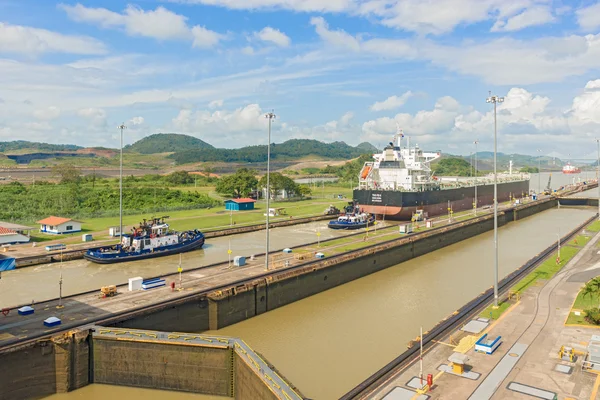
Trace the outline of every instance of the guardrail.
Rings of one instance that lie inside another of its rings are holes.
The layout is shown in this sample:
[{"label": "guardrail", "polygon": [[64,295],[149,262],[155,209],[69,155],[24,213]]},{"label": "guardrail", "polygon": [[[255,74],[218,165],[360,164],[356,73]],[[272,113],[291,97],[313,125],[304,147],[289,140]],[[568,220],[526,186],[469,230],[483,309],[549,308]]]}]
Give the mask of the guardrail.
[{"label": "guardrail", "polygon": [[[492,287],[474,299],[469,302],[449,317],[443,320],[423,336],[423,348],[425,349],[435,345],[434,341],[440,340],[444,336],[456,328],[464,321],[481,311],[493,298],[494,293]],[[369,388],[386,378],[398,368],[410,365],[418,360],[412,357],[419,352],[419,346],[413,346],[340,398],[340,400],[348,400],[361,398],[368,393]],[[498,287],[499,293],[504,293],[511,287],[548,257],[551,253],[557,249],[557,244],[556,242],[528,261],[522,266],[508,275],[498,283]],[[566,242],[574,236],[578,234],[584,227],[598,218],[598,213],[561,238],[561,242]]]}]

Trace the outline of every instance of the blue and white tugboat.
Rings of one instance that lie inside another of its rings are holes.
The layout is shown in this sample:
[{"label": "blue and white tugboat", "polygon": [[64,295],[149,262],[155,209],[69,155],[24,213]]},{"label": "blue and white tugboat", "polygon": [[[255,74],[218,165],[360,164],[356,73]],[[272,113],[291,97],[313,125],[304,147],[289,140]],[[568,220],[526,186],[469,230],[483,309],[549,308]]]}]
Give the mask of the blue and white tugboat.
[{"label": "blue and white tugboat", "polygon": [[89,250],[84,254],[84,258],[92,262],[104,264],[138,260],[171,255],[199,249],[204,245],[205,239],[204,235],[198,230],[193,230],[181,232],[169,231],[169,225],[164,221],[166,217],[160,218],[153,218],[148,223],[145,219],[137,228],[132,228],[132,235],[123,235],[121,239],[121,243],[113,246]]},{"label": "blue and white tugboat", "polygon": [[375,220],[375,216],[372,214],[361,212],[358,206],[354,203],[350,203],[350,205],[345,208],[345,214],[338,217],[338,219],[329,222],[328,227],[332,229],[340,229],[351,230],[363,228],[368,227],[369,224],[373,224]]}]

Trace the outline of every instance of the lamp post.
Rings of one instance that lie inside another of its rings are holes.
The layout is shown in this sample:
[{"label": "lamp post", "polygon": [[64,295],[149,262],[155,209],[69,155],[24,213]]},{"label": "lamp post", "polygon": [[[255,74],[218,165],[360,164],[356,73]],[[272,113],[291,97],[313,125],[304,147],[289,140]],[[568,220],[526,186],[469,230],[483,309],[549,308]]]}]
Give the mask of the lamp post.
[{"label": "lamp post", "polygon": [[596,140],[598,147],[598,151],[597,170],[597,174],[598,192],[598,217],[600,221],[600,139],[596,139]]},{"label": "lamp post", "polygon": [[493,97],[489,91],[490,96],[486,100],[487,103],[493,103],[494,107],[494,200],[494,236],[495,258],[494,281],[494,307],[498,307],[498,217],[497,179],[497,103],[501,103],[504,101],[504,97],[499,97],[493,94]]},{"label": "lamp post", "polygon": [[265,268],[268,272],[269,268],[269,223],[270,209],[269,211],[270,203],[270,148],[271,128],[272,120],[276,118],[276,116],[273,111],[266,114],[265,116],[268,120],[268,134],[267,157],[267,182],[266,195],[267,199],[266,206],[267,211],[266,216],[266,245],[265,264]]},{"label": "lamp post", "polygon": [[477,155],[478,151],[477,148],[478,142],[477,138],[474,142],[475,148],[475,186],[474,207],[474,214],[476,217],[477,213],[478,202],[477,189],[477,179],[478,171],[477,160],[478,162]]},{"label": "lamp post", "polygon": [[[541,187],[540,179],[541,175],[541,155],[542,154],[538,155],[538,192],[540,193],[542,192]],[[541,149],[537,149],[537,152],[540,153],[543,151]]]},{"label": "lamp post", "polygon": [[123,195],[122,191],[123,171],[123,131],[126,127],[123,122],[118,128],[120,131],[120,179],[119,184],[120,202],[119,237],[122,246],[123,225],[122,220],[122,211]]}]

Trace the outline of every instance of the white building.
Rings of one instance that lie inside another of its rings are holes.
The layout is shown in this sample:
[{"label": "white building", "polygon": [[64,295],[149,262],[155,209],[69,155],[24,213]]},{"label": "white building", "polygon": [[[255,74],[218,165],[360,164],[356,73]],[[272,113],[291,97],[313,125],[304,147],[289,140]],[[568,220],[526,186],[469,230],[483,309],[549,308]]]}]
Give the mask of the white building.
[{"label": "white building", "polygon": [[0,245],[7,244],[12,244],[25,243],[29,242],[30,238],[30,231],[34,229],[31,227],[21,225],[2,221],[0,221]]},{"label": "white building", "polygon": [[73,220],[69,218],[65,218],[53,216],[52,216],[36,222],[40,224],[40,232],[44,233],[55,234],[63,234],[79,232],[81,231],[81,222]]},{"label": "white building", "polygon": [[27,236],[7,228],[1,227],[0,225],[0,245],[11,244],[26,243],[31,239]]}]

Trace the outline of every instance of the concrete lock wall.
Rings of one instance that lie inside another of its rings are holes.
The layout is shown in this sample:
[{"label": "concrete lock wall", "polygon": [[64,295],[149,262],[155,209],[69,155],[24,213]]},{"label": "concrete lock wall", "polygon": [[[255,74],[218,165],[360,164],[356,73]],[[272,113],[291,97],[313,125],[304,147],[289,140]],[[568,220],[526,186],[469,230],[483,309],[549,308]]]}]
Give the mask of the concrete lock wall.
[{"label": "concrete lock wall", "polygon": [[138,341],[124,341],[95,338],[93,348],[93,362],[94,382],[107,384],[182,391],[224,396],[232,396],[232,349],[227,349]]},{"label": "concrete lock wall", "polygon": [[15,400],[41,398],[57,393],[62,393],[82,387],[89,383],[89,343],[87,330],[82,332],[73,332],[11,348],[0,352],[0,400]]},{"label": "concrete lock wall", "polygon": [[245,400],[246,399],[277,400],[278,398],[260,379],[252,369],[236,351],[234,355],[235,383],[234,387],[235,399]]},{"label": "concrete lock wall", "polygon": [[209,329],[209,303],[205,297],[198,296],[193,298],[182,304],[165,308],[156,312],[145,314],[141,314],[135,317],[110,324],[110,326],[126,328],[144,329],[166,331],[195,332],[201,332]]}]

